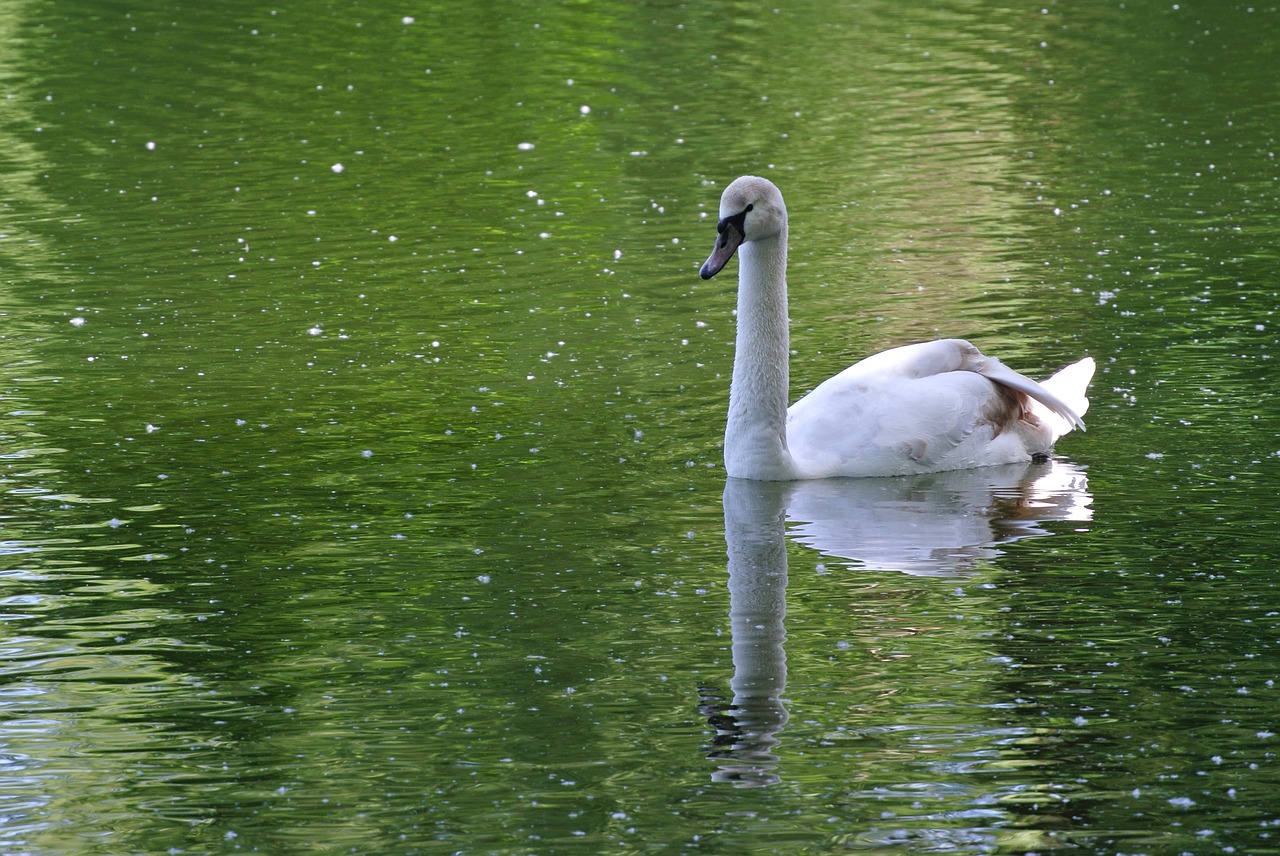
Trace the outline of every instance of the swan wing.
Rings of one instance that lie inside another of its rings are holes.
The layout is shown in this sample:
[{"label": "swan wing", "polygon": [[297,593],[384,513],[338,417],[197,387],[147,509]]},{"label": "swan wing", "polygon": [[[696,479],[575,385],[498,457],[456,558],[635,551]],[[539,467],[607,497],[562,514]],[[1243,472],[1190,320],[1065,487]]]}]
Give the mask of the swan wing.
[{"label": "swan wing", "polygon": [[[1084,431],[1085,426],[1081,417],[1074,407],[1056,393],[1078,384],[1081,393],[1077,397],[1082,400],[1081,411],[1087,408],[1087,399],[1083,399],[1083,391],[1093,372],[1093,360],[1087,358],[1076,364],[1081,375],[1088,369],[1081,385],[1077,376],[1064,383],[1052,384],[1053,390],[1005,366],[999,359],[982,354],[978,348],[967,341],[959,339],[947,339],[890,349],[875,355],[847,369],[845,373],[862,374],[871,372],[898,375],[904,378],[920,379],[952,372],[972,372],[1008,388],[1027,395],[1073,427]],[[1065,375],[1068,369],[1058,374]]]},{"label": "swan wing", "polygon": [[827,380],[788,409],[786,434],[789,449],[802,477],[897,475],[987,464],[992,439],[1004,446],[998,427],[1010,421],[1009,406],[1018,407],[1012,398],[1000,396],[992,382],[974,372],[946,372],[918,377],[902,374],[871,373],[860,364]]},{"label": "swan wing", "polygon": [[[1026,454],[1047,450],[1055,437],[1083,423],[1075,409],[1063,399],[1064,383],[1055,392],[1012,370],[964,340],[951,339],[894,348],[867,358],[821,384],[788,410],[787,440],[799,466],[806,460],[813,471],[845,475],[923,471],[932,468],[962,468],[1025,459]],[[1031,399],[1034,414],[1058,421],[1041,429],[1007,430],[1023,418],[1025,401],[1019,393]],[[1026,431],[1046,435],[1027,448]]]}]

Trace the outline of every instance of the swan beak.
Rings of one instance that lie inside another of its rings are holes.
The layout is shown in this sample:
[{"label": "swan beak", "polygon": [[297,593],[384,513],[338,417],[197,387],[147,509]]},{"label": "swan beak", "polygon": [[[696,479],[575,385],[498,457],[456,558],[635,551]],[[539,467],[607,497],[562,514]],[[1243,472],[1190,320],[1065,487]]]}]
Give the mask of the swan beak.
[{"label": "swan beak", "polygon": [[745,237],[740,218],[721,218],[717,228],[719,235],[714,250],[700,270],[701,279],[707,280],[713,277],[726,265],[737,249],[743,242]]}]

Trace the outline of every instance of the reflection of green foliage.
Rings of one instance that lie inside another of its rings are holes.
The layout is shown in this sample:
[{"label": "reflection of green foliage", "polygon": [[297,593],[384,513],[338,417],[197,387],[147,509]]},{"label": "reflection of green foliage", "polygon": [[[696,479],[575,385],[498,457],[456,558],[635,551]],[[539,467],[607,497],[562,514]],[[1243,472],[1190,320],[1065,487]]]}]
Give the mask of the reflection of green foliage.
[{"label": "reflection of green foliage", "polygon": [[[1273,13],[1226,4],[1178,10],[1146,0],[1025,9],[977,0],[922,4],[437,3],[419,11],[367,5],[149,4],[126,10],[80,0],[0,0],[5,102],[0,131],[0,395],[5,706],[14,842],[46,854],[325,847],[369,852],[678,849],[1041,849],[1170,831],[1148,850],[1197,850],[1199,828],[1249,853],[1268,803],[1273,554],[1269,530],[1280,429],[1271,391],[1275,243]],[[869,350],[933,335],[965,335],[1034,375],[1087,351],[1101,360],[1089,431],[1062,449],[1088,465],[1096,520],[1013,545],[962,580],[919,579],[839,567],[792,542],[787,621],[789,675],[776,788],[729,792],[710,785],[709,719],[697,710],[700,686],[722,692],[731,674],[718,458],[732,341],[732,281],[699,282],[723,182],[749,170],[777,177],[790,204],[796,393]]]}]

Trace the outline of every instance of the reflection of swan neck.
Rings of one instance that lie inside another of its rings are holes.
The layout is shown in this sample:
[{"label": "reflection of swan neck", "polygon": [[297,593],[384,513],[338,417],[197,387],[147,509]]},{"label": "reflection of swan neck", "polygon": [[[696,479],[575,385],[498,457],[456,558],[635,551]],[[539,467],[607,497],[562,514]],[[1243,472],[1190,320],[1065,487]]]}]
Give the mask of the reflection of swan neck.
[{"label": "reflection of swan neck", "polygon": [[789,388],[789,342],[786,277],[787,251],[787,231],[785,222],[777,236],[745,242],[739,249],[739,284],[735,354],[725,441],[726,467],[730,475],[749,472],[753,478],[788,478],[794,474],[786,439],[786,422]]},{"label": "reflection of swan neck", "polygon": [[721,719],[731,727],[720,730],[729,746],[712,754],[721,765],[714,779],[746,787],[765,785],[778,779],[770,768],[777,759],[772,753],[788,714],[781,699],[786,685],[785,628],[785,602],[788,573],[784,528],[785,488],[780,484],[729,479],[724,496],[733,663],[732,702]]},{"label": "reflection of swan neck", "polygon": [[[785,622],[788,574],[785,541],[780,520],[777,540],[769,545],[758,541],[748,544],[746,550],[730,551],[729,591],[734,675],[731,684],[734,695],[734,705],[740,712],[739,722],[743,725],[763,725],[751,708],[762,701],[767,706],[781,698],[786,685]],[[769,711],[767,718],[776,718],[776,711]]]}]

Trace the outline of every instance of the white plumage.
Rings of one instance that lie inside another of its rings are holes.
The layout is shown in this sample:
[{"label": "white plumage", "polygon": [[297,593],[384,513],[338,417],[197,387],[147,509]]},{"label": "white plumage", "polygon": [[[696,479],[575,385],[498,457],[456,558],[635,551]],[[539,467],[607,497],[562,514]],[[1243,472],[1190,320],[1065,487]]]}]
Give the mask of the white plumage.
[{"label": "white plumage", "polygon": [[1056,439],[1074,428],[1084,429],[1081,417],[1088,409],[1087,388],[1096,364],[1087,356],[1040,384],[1010,369],[964,340],[948,339],[890,349],[867,358],[827,380],[788,409],[789,343],[786,284],[787,214],[780,190],[767,179],[748,175],[735,180],[722,194],[717,245],[700,272],[704,280],[713,277],[737,253],[739,257],[738,329],[725,444],[725,464],[730,477],[771,480],[900,475],[970,468],[1025,461],[1049,454]]}]

